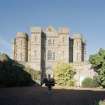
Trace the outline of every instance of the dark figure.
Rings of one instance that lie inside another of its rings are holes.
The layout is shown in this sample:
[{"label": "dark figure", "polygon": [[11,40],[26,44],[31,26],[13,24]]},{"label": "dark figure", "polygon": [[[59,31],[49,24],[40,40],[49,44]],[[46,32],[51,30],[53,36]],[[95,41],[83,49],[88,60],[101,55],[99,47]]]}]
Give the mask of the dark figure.
[{"label": "dark figure", "polygon": [[56,85],[55,84],[55,82],[53,78],[52,79],[50,75],[49,74],[47,79],[46,77],[43,81],[44,84],[45,82],[45,86],[47,86],[49,91],[53,90],[52,89],[52,86]]}]

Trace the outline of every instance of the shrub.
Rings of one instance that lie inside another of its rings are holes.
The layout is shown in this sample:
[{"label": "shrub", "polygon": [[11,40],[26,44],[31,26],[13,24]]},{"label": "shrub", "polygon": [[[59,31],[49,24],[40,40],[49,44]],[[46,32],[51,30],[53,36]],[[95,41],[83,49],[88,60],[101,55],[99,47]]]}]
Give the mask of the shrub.
[{"label": "shrub", "polygon": [[82,87],[88,87],[86,88],[90,87],[88,88],[98,87],[99,86],[96,80],[88,77],[86,78],[82,81]]},{"label": "shrub", "polygon": [[29,67],[25,68],[25,72],[26,70],[31,76],[34,81],[42,79],[41,78],[41,72],[37,70],[35,70]]},{"label": "shrub", "polygon": [[20,64],[17,62],[11,59],[5,54],[1,54],[0,57],[0,84],[1,88],[3,85],[3,87],[18,86],[28,86],[34,84],[32,83],[36,83],[32,80],[32,76],[26,71],[25,72],[25,68],[24,65]]},{"label": "shrub", "polygon": [[74,82],[73,78],[75,74],[75,73],[74,69],[71,64],[62,62],[57,62],[57,63],[54,68],[54,77],[56,84],[63,86],[74,86]]},{"label": "shrub", "polygon": [[67,86],[75,86],[75,80],[71,79],[73,80],[68,80],[67,82]]}]

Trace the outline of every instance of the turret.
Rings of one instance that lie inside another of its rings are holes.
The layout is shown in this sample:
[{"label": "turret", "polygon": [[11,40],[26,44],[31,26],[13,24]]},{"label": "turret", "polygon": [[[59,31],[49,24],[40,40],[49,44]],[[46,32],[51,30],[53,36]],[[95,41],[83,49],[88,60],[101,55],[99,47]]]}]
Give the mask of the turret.
[{"label": "turret", "polygon": [[36,61],[40,62],[41,58],[41,28],[39,27],[32,27],[31,30],[31,43],[30,41],[31,45],[31,62],[38,62]]},{"label": "turret", "polygon": [[17,32],[16,37],[16,42],[15,40],[16,45],[16,49],[15,47],[16,53],[15,51],[16,56],[16,60],[19,61],[26,62],[28,59],[28,35],[25,33],[21,32]]},{"label": "turret", "polygon": [[84,43],[82,35],[80,33],[77,33],[73,34],[74,39],[73,37],[73,62],[80,62],[84,61],[84,57],[85,45],[84,44],[86,43]]},{"label": "turret", "polygon": [[59,47],[59,51],[58,49],[59,53],[58,56],[59,54],[59,59],[60,59],[66,62],[69,62],[69,36],[70,32],[68,28],[64,27],[60,27],[62,28],[59,28],[58,34],[59,38],[59,45],[58,43]]}]

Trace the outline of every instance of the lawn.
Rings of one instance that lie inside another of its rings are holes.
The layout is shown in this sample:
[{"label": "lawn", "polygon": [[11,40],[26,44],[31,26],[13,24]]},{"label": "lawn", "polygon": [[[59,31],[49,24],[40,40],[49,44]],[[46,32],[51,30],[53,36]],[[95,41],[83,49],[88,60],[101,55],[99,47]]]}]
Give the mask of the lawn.
[{"label": "lawn", "polygon": [[105,99],[105,90],[93,89],[75,89],[71,88],[73,89],[59,88],[54,88],[50,94],[47,89],[48,88],[42,87],[36,87],[32,86],[34,87],[24,87],[8,88],[0,88],[0,105],[95,105],[95,103],[96,103],[100,100],[101,100]]}]

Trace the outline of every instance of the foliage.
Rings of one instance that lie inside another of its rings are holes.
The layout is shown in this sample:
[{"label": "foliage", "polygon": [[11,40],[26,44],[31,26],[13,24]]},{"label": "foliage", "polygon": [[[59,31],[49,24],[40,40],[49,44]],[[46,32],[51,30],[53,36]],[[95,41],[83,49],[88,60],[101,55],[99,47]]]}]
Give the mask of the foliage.
[{"label": "foliage", "polygon": [[17,62],[11,59],[5,54],[0,54],[0,86],[8,87],[11,86],[26,86],[31,85],[35,82],[32,80],[32,78],[30,74],[30,73],[25,70],[26,68],[21,64],[20,64]]},{"label": "foliage", "polygon": [[94,76],[93,79],[94,82],[96,87],[100,87],[98,76]]},{"label": "foliage", "polygon": [[94,68],[94,69],[97,73],[98,82],[104,89],[105,87],[105,50],[104,49],[100,49],[98,53],[90,56],[89,59],[90,63],[92,64],[92,68]]},{"label": "foliage", "polygon": [[99,105],[105,105],[105,100],[102,101],[102,99],[99,103]]},{"label": "foliage", "polygon": [[82,81],[82,87],[87,87],[85,88],[90,87],[88,88],[98,87],[99,86],[95,78],[93,79],[88,77],[86,78]]},{"label": "foliage", "polygon": [[55,65],[54,70],[54,78],[57,84],[63,86],[73,86],[74,85],[74,81],[73,78],[75,74],[74,70],[71,64],[66,63],[62,62],[59,62]]}]

